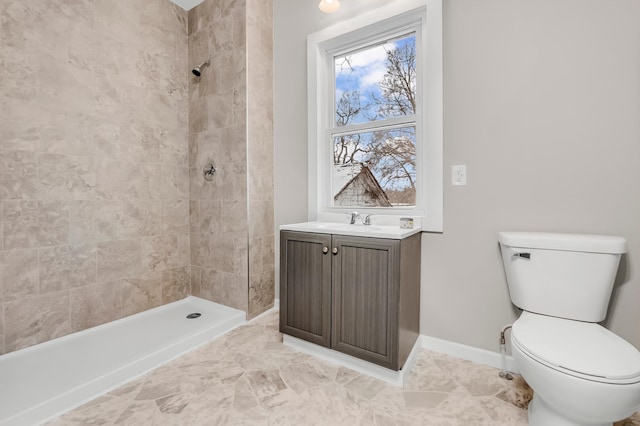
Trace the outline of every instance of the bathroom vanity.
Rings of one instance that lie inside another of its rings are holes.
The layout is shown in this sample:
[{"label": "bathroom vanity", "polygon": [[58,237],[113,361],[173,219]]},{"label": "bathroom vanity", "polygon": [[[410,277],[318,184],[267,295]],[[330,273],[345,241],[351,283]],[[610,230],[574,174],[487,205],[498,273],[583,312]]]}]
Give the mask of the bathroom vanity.
[{"label": "bathroom vanity", "polygon": [[311,222],[307,223],[281,226],[280,237],[280,332],[396,371],[402,368],[417,339],[419,333],[420,267],[421,234],[419,230],[408,230],[397,227],[371,226]]}]

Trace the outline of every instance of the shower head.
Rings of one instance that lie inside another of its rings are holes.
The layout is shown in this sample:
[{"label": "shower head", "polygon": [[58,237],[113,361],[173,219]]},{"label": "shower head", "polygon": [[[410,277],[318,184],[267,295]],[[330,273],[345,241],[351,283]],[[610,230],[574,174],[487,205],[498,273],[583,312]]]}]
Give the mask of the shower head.
[{"label": "shower head", "polygon": [[192,73],[196,76],[199,77],[201,76],[201,72],[203,68],[210,65],[210,60],[208,60],[197,66],[192,69]]}]

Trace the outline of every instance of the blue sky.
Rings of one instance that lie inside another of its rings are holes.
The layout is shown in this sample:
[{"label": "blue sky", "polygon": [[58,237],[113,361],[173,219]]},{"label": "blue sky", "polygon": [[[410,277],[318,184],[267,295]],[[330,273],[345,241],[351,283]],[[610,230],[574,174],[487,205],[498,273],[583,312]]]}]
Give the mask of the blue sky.
[{"label": "blue sky", "polygon": [[[387,51],[392,49],[405,43],[415,43],[415,36],[411,35],[412,36],[394,40],[378,46],[351,54],[342,56],[335,59],[335,85],[336,89],[335,98],[337,102],[345,91],[359,91],[361,105],[364,106],[370,103],[373,95],[380,96],[380,91],[377,85],[383,78],[387,68],[386,60],[387,56]],[[362,113],[352,119],[351,123],[360,123],[369,121]],[[348,64],[345,57],[348,57]]]}]

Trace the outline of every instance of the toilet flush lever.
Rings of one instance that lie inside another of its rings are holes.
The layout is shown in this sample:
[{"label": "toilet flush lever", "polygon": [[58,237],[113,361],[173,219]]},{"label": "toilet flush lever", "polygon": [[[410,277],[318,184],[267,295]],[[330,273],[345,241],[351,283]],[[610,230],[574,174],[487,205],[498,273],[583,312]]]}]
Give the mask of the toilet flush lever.
[{"label": "toilet flush lever", "polygon": [[529,259],[531,258],[531,254],[530,253],[522,252],[517,252],[512,254],[513,257],[517,257]]}]

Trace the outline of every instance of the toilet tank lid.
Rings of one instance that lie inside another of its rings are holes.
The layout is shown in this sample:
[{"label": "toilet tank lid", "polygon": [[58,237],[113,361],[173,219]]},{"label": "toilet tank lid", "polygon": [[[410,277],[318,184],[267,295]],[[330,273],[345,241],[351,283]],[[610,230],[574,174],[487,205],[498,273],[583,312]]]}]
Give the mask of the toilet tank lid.
[{"label": "toilet tank lid", "polygon": [[617,236],[582,234],[535,232],[499,232],[498,239],[501,244],[507,246],[525,248],[589,252],[599,253],[622,254],[627,252],[627,244],[625,238]]}]

